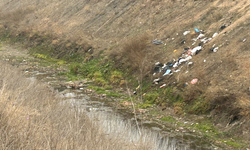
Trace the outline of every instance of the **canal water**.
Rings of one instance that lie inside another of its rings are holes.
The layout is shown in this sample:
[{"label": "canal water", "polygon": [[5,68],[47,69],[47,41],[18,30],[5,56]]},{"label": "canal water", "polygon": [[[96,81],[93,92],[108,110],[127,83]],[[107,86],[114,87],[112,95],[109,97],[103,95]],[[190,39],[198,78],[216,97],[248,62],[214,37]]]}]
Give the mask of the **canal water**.
[{"label": "canal water", "polygon": [[[125,109],[117,109],[111,104],[117,99],[105,98],[101,97],[94,94],[90,92],[88,92],[87,87],[80,89],[70,89],[62,85],[61,84],[64,79],[57,75],[54,71],[50,71],[38,70],[30,69],[25,71],[26,76],[30,78],[35,78],[45,83],[49,84],[52,88],[58,92],[58,96],[61,98],[63,103],[67,103],[73,107],[77,107],[86,112],[90,119],[102,129],[102,131],[109,135],[115,136],[122,139],[127,142],[132,142],[135,144],[142,141],[146,142],[150,142],[154,145],[156,150],[211,150],[216,149],[213,145],[201,138],[190,132],[176,132],[173,127],[169,127],[154,121],[150,121],[142,119],[141,120],[139,115],[136,121],[134,114]],[[136,123],[137,120],[138,126]]]}]

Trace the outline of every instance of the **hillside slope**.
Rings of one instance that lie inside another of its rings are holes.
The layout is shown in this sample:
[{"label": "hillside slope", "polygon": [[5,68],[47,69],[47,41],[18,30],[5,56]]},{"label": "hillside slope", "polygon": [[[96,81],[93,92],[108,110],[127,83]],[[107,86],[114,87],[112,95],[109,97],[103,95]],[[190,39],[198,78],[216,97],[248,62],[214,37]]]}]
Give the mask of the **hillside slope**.
[{"label": "hillside slope", "polygon": [[[244,0],[211,0],[207,1],[197,0],[131,0],[126,1],[118,0],[114,1],[104,0],[87,0],[83,1],[77,0],[68,1],[52,0],[41,1],[37,0],[28,0],[24,1],[14,0],[2,0],[0,3],[0,18],[1,30],[12,30],[18,36],[24,32],[31,37],[36,33],[40,33],[44,35],[53,34],[52,44],[58,43],[62,39],[73,41],[80,45],[91,45],[86,47],[86,50],[93,49],[92,57],[97,57],[102,54],[115,61],[117,67],[124,69],[129,67],[131,72],[136,76],[142,72],[145,76],[144,80],[152,80],[158,77],[162,77],[163,79],[162,83],[177,87],[177,92],[182,94],[187,105],[194,105],[202,109],[191,110],[190,113],[198,113],[210,112],[216,124],[228,127],[224,130],[230,130],[250,140],[249,132],[250,102],[250,63],[248,59],[250,55],[250,51],[249,47],[250,37],[249,33],[250,1]],[[192,65],[183,64],[172,70],[173,75],[162,76],[162,74],[153,75],[153,67],[156,62],[166,63],[181,57],[183,52],[183,48],[193,48],[197,47],[201,42],[202,47],[202,51],[198,54],[192,56]],[[202,43],[199,38],[195,44],[193,39],[198,37],[202,32],[207,39],[217,33],[219,34],[207,42]],[[150,42],[155,39],[161,40],[164,44],[156,45]],[[193,79],[198,79],[197,83],[193,85],[189,82]],[[218,47],[218,52],[213,52],[209,49]],[[195,34],[195,28],[203,30]],[[184,36],[184,31],[190,31],[190,33]],[[197,97],[204,98],[201,102]],[[135,45],[141,42],[142,45]],[[179,72],[173,72],[179,69]],[[127,46],[130,42],[131,46]]]}]

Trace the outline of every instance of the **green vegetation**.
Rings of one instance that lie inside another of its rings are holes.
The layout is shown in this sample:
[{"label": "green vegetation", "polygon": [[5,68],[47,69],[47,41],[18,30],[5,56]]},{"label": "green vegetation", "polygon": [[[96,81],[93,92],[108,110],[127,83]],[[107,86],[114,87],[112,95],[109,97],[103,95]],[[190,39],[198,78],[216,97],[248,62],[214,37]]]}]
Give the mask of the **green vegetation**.
[{"label": "green vegetation", "polygon": [[140,108],[144,109],[154,106],[151,104],[146,103],[142,103],[135,106],[138,108]]},{"label": "green vegetation", "polygon": [[95,91],[96,93],[101,94],[105,94],[109,97],[120,97],[124,95],[116,93],[115,92],[109,91],[110,87],[110,86],[103,87],[95,86],[92,85],[87,87],[90,89],[96,90]]},{"label": "green vegetation", "polygon": [[169,116],[167,117],[162,117],[161,120],[164,121],[168,122],[175,123],[176,121],[173,117]]}]

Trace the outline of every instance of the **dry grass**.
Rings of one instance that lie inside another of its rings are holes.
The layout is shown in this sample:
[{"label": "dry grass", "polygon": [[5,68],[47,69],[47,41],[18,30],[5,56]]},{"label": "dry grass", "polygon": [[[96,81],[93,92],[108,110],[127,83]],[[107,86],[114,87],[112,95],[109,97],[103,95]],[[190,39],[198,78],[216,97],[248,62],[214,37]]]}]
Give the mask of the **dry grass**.
[{"label": "dry grass", "polygon": [[[199,1],[189,0],[185,1],[169,0],[164,1],[160,0],[149,1],[145,0],[130,1],[111,1],[105,0],[85,1],[83,2],[78,0],[70,1],[62,1],[56,0],[52,2],[27,0],[18,5],[19,0],[2,0],[0,3],[1,10],[0,19],[1,24],[6,26],[6,21],[11,26],[18,24],[14,27],[18,29],[43,32],[48,31],[61,38],[72,39],[79,39],[79,43],[86,41],[95,49],[95,55],[111,46],[116,45],[110,53],[112,53],[108,59],[116,58],[116,63],[121,70],[130,71],[137,76],[147,75],[153,67],[152,64],[158,61],[165,63],[173,59],[178,59],[179,55],[182,51],[184,47],[189,47],[192,43],[191,39],[198,36],[191,37],[191,34],[183,37],[182,33],[187,30],[193,31],[195,27],[204,30],[209,37],[215,32],[221,32],[209,44],[205,45],[203,51],[192,59],[194,63],[194,67],[188,68],[189,74],[183,76],[184,72],[180,72],[178,77],[173,77],[166,82],[172,83],[177,81],[182,84],[186,82],[190,82],[193,78],[198,78],[200,82],[196,85],[188,87],[184,93],[187,99],[186,100],[191,102],[196,96],[202,93],[210,100],[230,93],[235,95],[236,99],[236,103],[240,102],[242,94],[245,99],[250,99],[250,94],[248,89],[250,80],[249,65],[249,20],[249,10],[250,2],[246,1],[224,0]],[[156,38],[160,39],[166,44],[166,48],[152,46],[150,41]],[[221,45],[217,53],[211,53],[209,50],[214,43],[217,46]],[[220,31],[220,26],[231,21],[231,25]],[[238,106],[244,110],[244,114],[247,116],[249,109],[240,105]],[[141,33],[148,33],[153,36],[148,38],[140,36]],[[31,13],[25,8],[34,8],[35,12]],[[217,93],[215,97],[210,98],[209,93]],[[180,44],[181,40],[186,40],[186,44]],[[161,56],[154,52],[163,52]],[[207,63],[202,63],[205,58]],[[176,48],[178,51],[173,53]],[[126,69],[130,66],[131,70]],[[246,38],[245,42],[241,41]],[[9,16],[11,20],[7,19]],[[14,19],[12,17],[19,17]]]},{"label": "dry grass", "polygon": [[[157,137],[152,134],[144,134],[146,131],[140,136],[136,130],[128,124],[124,123],[120,120],[114,121],[108,121],[108,119],[99,115],[95,115],[99,121],[90,120],[82,109],[76,105],[71,105],[67,103],[63,103],[60,99],[55,97],[57,94],[52,91],[46,86],[38,82],[34,78],[26,79],[17,71],[12,71],[17,69],[1,62],[0,77],[1,78],[0,95],[1,100],[0,105],[0,145],[1,149],[61,149],[86,149],[90,150],[105,149],[144,149],[155,149]],[[167,143],[163,148],[169,145]]]},{"label": "dry grass", "polygon": [[149,38],[148,35],[140,35],[142,36],[137,36],[126,40],[121,48],[117,50],[118,49],[114,49],[112,53],[112,54],[116,56],[110,56],[115,58],[118,63],[120,60],[120,65],[124,65],[125,67],[129,67],[134,71],[132,72],[149,67],[147,63],[150,56],[148,56],[148,51],[147,53],[146,48],[149,42]]}]

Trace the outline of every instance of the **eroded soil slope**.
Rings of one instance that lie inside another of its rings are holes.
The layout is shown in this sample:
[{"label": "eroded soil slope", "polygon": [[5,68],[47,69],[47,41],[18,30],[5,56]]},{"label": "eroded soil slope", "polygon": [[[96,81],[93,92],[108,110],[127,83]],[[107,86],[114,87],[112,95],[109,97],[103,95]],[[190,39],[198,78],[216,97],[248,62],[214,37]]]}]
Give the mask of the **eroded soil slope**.
[{"label": "eroded soil slope", "polygon": [[[207,37],[212,37],[215,33],[219,34],[203,45],[202,50],[199,54],[193,56],[191,66],[184,65],[178,73],[177,71],[171,76],[163,76],[163,82],[168,85],[176,86],[182,94],[187,105],[197,104],[197,107],[202,108],[201,112],[194,111],[190,113],[211,112],[216,124],[222,123],[222,126],[232,126],[234,132],[249,139],[249,122],[247,121],[250,116],[250,64],[248,59],[250,55],[249,44],[250,39],[249,32],[250,2],[246,0],[212,0],[208,1],[196,0],[139,0],[117,1],[101,0],[84,1],[76,0],[69,1],[51,0],[40,1],[36,0],[28,0],[24,1],[14,0],[2,0],[0,3],[0,15],[1,31],[12,30],[11,35],[15,37],[20,37],[25,34],[32,38],[37,33],[44,35],[52,35],[51,44],[60,44],[61,39],[69,41],[65,47],[69,50],[73,49],[70,40],[79,45],[85,45],[84,51],[95,50],[90,55],[97,57],[100,55],[104,55],[114,60],[119,68],[131,68],[136,77],[142,70],[145,75],[145,80],[151,80],[155,79],[152,70],[156,62],[166,63],[174,59],[177,60],[182,55],[183,49],[188,47],[192,49],[199,45],[199,42],[194,43],[193,38],[197,38],[201,32]],[[140,45],[133,49],[133,46],[127,46],[129,41],[135,41],[142,38],[139,42],[146,41],[144,46]],[[161,40],[164,44],[156,45],[150,42],[155,39]],[[195,78],[199,79],[197,84],[191,85],[190,81]],[[219,48],[217,52],[212,52],[210,49],[214,46]],[[195,33],[194,28],[202,30],[200,33]],[[204,101],[197,100],[197,97],[203,97]],[[192,31],[185,36],[183,34],[186,31]],[[183,85],[189,84],[183,91]],[[145,50],[138,51],[141,47]],[[139,62],[133,60],[140,60]]]}]

